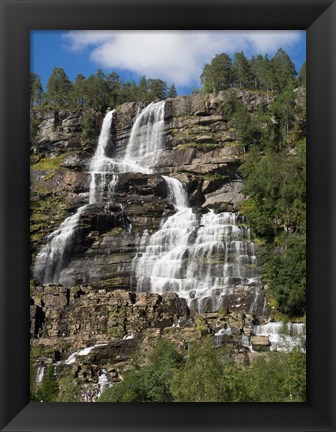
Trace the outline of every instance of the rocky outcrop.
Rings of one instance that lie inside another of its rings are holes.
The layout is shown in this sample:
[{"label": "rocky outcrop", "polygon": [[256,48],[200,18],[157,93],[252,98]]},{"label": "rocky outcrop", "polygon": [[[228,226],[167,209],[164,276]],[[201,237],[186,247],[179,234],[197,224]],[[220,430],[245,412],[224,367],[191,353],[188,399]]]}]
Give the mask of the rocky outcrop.
[{"label": "rocky outcrop", "polygon": [[120,381],[124,373],[138,365],[145,365],[152,350],[160,339],[167,339],[183,354],[191,343],[199,340],[204,336],[212,337],[215,346],[230,344],[236,349],[237,353],[246,353],[240,361],[247,361],[248,347],[251,343],[255,351],[269,350],[270,343],[267,336],[253,336],[254,316],[241,311],[224,309],[218,312],[199,315],[194,311],[190,311],[185,300],[172,293],[159,294],[141,293],[105,288],[77,286],[69,288],[51,286],[43,287],[32,288],[31,295],[31,356],[34,367],[42,367],[56,362],[58,377],[71,374],[84,384],[97,384],[102,371],[107,374],[110,383]]}]

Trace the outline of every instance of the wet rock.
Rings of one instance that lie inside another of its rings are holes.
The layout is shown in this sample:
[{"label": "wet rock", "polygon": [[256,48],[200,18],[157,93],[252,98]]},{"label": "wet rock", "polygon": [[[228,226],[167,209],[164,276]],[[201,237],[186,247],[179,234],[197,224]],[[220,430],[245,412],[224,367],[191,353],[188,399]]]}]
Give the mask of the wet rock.
[{"label": "wet rock", "polygon": [[259,352],[265,351],[269,351],[270,350],[270,346],[271,344],[268,337],[266,336],[252,336],[251,338],[251,342],[253,350]]}]

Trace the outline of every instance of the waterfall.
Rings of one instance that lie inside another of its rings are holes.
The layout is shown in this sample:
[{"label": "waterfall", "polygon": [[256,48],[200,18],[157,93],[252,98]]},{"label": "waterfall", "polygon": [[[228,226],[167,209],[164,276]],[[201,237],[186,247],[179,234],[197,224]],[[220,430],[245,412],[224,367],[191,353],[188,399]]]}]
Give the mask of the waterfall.
[{"label": "waterfall", "polygon": [[[135,278],[137,291],[162,293],[172,291],[185,298],[190,306],[202,312],[218,310],[224,306],[225,296],[233,294],[237,286],[257,285],[258,281],[256,262],[255,246],[250,237],[250,230],[235,213],[224,212],[218,214],[210,210],[205,213],[195,212],[189,205],[187,193],[180,181],[171,177],[163,176],[167,186],[167,199],[176,208],[176,213],[164,221],[158,231],[150,236],[145,230],[139,241],[137,253],[132,263],[132,268]],[[112,200],[118,183],[120,173],[131,172],[152,173],[161,151],[164,149],[164,111],[165,103],[162,101],[150,104],[140,112],[134,122],[124,156],[115,158],[109,156],[113,147],[111,132],[114,111],[108,112],[103,121],[96,151],[90,162],[90,171],[91,179],[89,193],[89,204],[108,202]],[[65,220],[58,229],[48,236],[48,243],[37,256],[35,267],[35,274],[42,283],[60,283],[62,271],[69,263],[76,234],[80,229],[81,214],[87,206],[78,208],[76,213]],[[256,298],[254,309],[258,303]]]},{"label": "waterfall", "polygon": [[[34,272],[35,277],[43,284],[56,284],[60,282],[62,270],[67,266],[71,258],[76,233],[80,231],[81,227],[80,223],[81,215],[87,207],[87,204],[78,208],[76,213],[64,220],[58,229],[51,233],[47,238],[47,243],[38,254],[35,261]],[[106,177],[113,167],[113,160],[107,157],[106,153],[110,140],[110,133],[114,111],[110,111],[106,115],[103,122],[96,151],[90,163],[90,170],[91,178],[89,194],[89,204],[102,201],[106,184]]]},{"label": "waterfall", "polygon": [[138,291],[150,291],[160,293],[171,291],[177,292],[181,297],[186,298],[189,305],[201,311],[217,310],[223,307],[224,297],[234,292],[235,285],[251,285],[257,281],[255,248],[253,243],[250,239],[250,233],[248,228],[244,226],[238,226],[236,214],[227,212],[216,214],[212,211],[202,215],[193,212],[192,208],[181,208],[162,225],[161,229],[148,238],[145,233],[140,243],[139,252],[135,260],[134,268]]},{"label": "waterfall", "polygon": [[110,133],[113,117],[114,110],[107,113],[103,121],[96,151],[90,162],[90,172],[91,178],[89,194],[89,202],[90,204],[102,201],[104,192],[106,185],[106,176],[114,172],[114,160],[106,156],[106,152],[110,141]]},{"label": "waterfall", "polygon": [[167,185],[168,193],[168,198],[171,203],[179,210],[183,209],[188,208],[188,197],[186,192],[181,182],[177,179],[165,176],[162,176],[164,179]]},{"label": "waterfall", "polygon": [[[134,172],[151,173],[151,166],[158,152],[163,149],[164,101],[156,103],[151,103],[139,114],[132,128],[128,145],[123,159],[115,159],[108,156],[113,145],[111,138],[111,129],[115,110],[109,111],[103,121],[95,153],[91,160],[89,169],[91,178],[89,190],[89,204],[108,202],[112,200],[118,183],[118,174],[128,172]],[[87,205],[78,208],[76,213],[66,219],[59,227],[47,237],[47,243],[36,257],[33,274],[42,284],[57,284],[62,282],[62,271],[69,264],[76,234],[81,228],[80,221],[81,215],[88,206]]]},{"label": "waterfall", "polygon": [[279,351],[290,351],[296,348],[304,349],[306,327],[304,323],[291,323],[275,322],[271,322],[264,325],[259,325],[253,326],[253,334],[260,336],[268,336],[271,343],[271,349]]},{"label": "waterfall", "polygon": [[76,213],[64,220],[58,229],[47,236],[47,243],[38,254],[36,258],[34,270],[35,277],[44,284],[52,283],[58,284],[61,272],[67,265],[71,257],[72,248],[76,234],[80,229],[80,217],[87,206],[83,206],[78,208]]},{"label": "waterfall", "polygon": [[45,366],[39,366],[37,369],[36,379],[36,383],[40,384],[42,381],[44,376],[45,370],[46,369]]},{"label": "waterfall", "polygon": [[140,114],[137,118],[133,126],[124,159],[125,164],[128,164],[141,171],[152,166],[156,163],[159,152],[164,148],[163,132],[164,122],[164,110],[165,102],[161,101],[156,103],[150,103]]}]

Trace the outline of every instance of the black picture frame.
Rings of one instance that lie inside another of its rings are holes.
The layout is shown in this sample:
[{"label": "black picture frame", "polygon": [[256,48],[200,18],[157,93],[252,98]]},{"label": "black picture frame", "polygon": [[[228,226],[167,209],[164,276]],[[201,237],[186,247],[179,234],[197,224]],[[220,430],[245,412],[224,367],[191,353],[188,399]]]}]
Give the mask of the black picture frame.
[{"label": "black picture frame", "polygon": [[[122,0],[117,1],[95,0],[1,0],[1,151],[0,159],[1,263],[1,328],[0,423],[1,431],[173,431],[335,431],[335,314],[335,145],[336,9],[335,0],[169,0]],[[219,403],[179,404],[128,404],[36,403],[29,401],[29,306],[28,302],[29,272],[29,31],[45,29],[137,29],[185,30],[210,29],[307,29],[308,183],[308,275],[307,378],[308,388],[307,403],[289,404],[226,404]]]}]

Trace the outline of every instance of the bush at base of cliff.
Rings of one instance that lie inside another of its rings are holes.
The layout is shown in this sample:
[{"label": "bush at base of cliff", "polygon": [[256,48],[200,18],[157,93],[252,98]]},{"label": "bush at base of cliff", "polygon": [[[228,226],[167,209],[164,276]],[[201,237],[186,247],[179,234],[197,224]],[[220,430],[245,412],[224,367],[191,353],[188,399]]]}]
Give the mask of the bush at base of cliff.
[{"label": "bush at base of cliff", "polygon": [[173,402],[173,397],[170,389],[171,385],[171,381],[174,371],[178,368],[182,361],[181,355],[177,352],[169,341],[165,340],[161,340],[155,348],[150,358],[150,365],[130,372],[126,375],[124,381],[116,384],[105,390],[99,400],[99,402]]},{"label": "bush at base of cliff", "polygon": [[306,398],[306,364],[305,353],[298,351],[294,351],[290,353],[278,352],[273,352],[261,355],[248,366],[244,366],[235,362],[233,349],[229,346],[220,348],[213,347],[211,338],[205,337],[201,341],[193,343],[183,359],[167,342],[161,341],[153,352],[150,365],[126,374],[124,381],[105,390],[99,401],[104,402],[304,402]]}]

